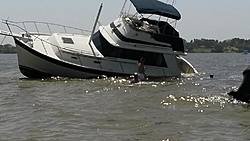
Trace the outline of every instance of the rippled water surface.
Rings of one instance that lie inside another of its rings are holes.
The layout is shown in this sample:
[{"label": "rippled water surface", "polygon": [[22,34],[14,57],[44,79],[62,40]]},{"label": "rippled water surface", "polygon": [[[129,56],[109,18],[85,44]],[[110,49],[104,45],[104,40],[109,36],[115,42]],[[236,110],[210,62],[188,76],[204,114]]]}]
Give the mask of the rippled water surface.
[{"label": "rippled water surface", "polygon": [[[76,141],[84,140],[99,141],[161,141],[212,140],[236,140],[241,141],[250,140],[250,106],[231,99],[226,93],[233,89],[238,88],[242,80],[242,71],[249,65],[250,59],[249,55],[237,54],[189,54],[185,57],[196,67],[199,72],[197,75],[187,75],[177,78],[164,78],[131,85],[128,80],[121,78],[87,79],[89,80],[79,79],[55,78],[34,80],[25,78],[18,70],[17,59],[17,55],[6,55],[0,54],[0,140],[56,140],[61,141],[65,140]],[[208,76],[213,73],[214,79]]]}]

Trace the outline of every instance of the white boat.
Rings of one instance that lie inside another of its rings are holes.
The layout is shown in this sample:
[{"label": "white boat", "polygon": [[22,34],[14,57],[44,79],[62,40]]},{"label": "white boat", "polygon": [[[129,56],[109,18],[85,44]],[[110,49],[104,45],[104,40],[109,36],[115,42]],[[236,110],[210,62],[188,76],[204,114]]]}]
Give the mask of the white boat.
[{"label": "white boat", "polygon": [[[99,16],[102,8],[102,3],[91,33],[77,28],[42,22],[27,21],[25,22],[15,22],[7,20],[4,21],[10,30],[9,32],[1,31],[0,34],[13,37],[17,48],[18,60],[19,68],[22,74],[30,78],[42,78],[55,76],[75,78],[93,78],[101,76],[128,76],[134,73],[137,69],[138,60],[142,57],[146,59],[145,63],[146,73],[148,77],[160,77],[179,76],[183,73],[197,73],[196,69],[186,60],[182,56],[187,55],[184,51],[183,39],[179,36],[179,32],[168,22],[169,18],[176,22],[182,17],[173,5],[164,3],[157,0],[130,0],[136,10],[136,14],[132,15],[122,12],[120,16],[109,25],[100,25],[96,32],[95,28],[98,23]],[[27,29],[32,23],[34,31]],[[159,16],[156,20],[147,15]],[[64,30],[53,32],[53,28]],[[14,33],[14,29],[21,31]],[[160,20],[165,17],[168,20]],[[41,31],[47,29],[47,31]]]}]

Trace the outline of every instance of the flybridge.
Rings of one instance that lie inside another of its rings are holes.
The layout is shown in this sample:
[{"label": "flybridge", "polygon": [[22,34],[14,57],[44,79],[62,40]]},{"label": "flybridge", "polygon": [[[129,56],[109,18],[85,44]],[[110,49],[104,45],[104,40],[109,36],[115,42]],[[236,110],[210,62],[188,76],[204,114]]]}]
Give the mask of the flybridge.
[{"label": "flybridge", "polygon": [[180,20],[181,18],[181,14],[179,12],[173,5],[167,4],[157,0],[129,0],[132,2],[136,9],[138,13],[143,14],[155,14],[166,17],[171,18],[176,20]]}]

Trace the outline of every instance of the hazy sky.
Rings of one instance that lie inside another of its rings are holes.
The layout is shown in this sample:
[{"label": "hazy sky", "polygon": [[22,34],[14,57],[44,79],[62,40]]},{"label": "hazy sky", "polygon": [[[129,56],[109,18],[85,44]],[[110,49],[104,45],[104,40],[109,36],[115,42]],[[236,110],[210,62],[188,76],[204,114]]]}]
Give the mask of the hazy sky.
[{"label": "hazy sky", "polygon": [[[177,29],[180,33],[181,37],[189,41],[193,39],[198,39],[202,38],[224,40],[238,37],[236,38],[250,39],[250,0],[177,0],[175,6],[180,11],[182,18],[177,25]],[[17,21],[33,20],[57,23],[91,30],[94,22],[94,17],[96,16],[100,3],[104,4],[103,10],[101,14],[100,21],[103,25],[108,24],[118,17],[123,4],[125,0],[0,0],[1,4],[0,13],[0,19],[6,19],[9,17],[10,20]],[[0,24],[0,30],[8,30],[4,24]],[[172,2],[172,0],[161,0],[164,2]]]}]

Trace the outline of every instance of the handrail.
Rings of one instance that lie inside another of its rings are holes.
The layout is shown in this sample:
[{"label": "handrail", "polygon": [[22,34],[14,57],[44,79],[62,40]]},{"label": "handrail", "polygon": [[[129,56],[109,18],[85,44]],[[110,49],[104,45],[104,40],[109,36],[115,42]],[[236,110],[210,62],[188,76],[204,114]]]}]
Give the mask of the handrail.
[{"label": "handrail", "polygon": [[[52,33],[51,30],[50,26],[53,26],[62,27],[64,31],[63,33],[70,33],[66,31],[66,28],[76,30],[81,31],[82,34],[85,35],[84,32],[92,33],[90,32],[92,31],[82,29],[80,28],[73,27],[59,24],[47,22],[31,21],[25,21],[19,22],[7,20],[1,20],[6,22],[3,23],[8,24],[6,23],[11,24],[22,24],[25,30],[28,30],[26,24],[34,24],[36,27],[36,24],[41,24],[46,25],[48,29],[50,32],[51,33]],[[37,31],[38,33],[40,32],[38,31]]]},{"label": "handrail", "polygon": [[103,29],[114,42],[115,40],[104,27],[99,21],[98,23],[100,27],[101,29],[102,27],[102,31]]},{"label": "handrail", "polygon": [[[64,32],[59,32],[61,33],[74,34],[76,33],[71,33],[66,30],[67,29],[71,29],[80,31],[82,34],[83,35],[90,35],[88,34],[84,34],[84,32],[88,32],[91,33],[91,31],[86,30],[78,28],[62,25],[53,23],[43,22],[30,21],[18,22],[6,20],[2,20],[2,23],[6,24],[9,28],[9,26],[15,27],[24,32],[29,36],[26,37],[31,38],[32,35],[35,39],[39,39],[42,43],[42,44],[47,55],[48,55],[48,52],[46,51],[44,43],[46,43],[59,49],[60,50],[65,49],[69,51],[74,52],[78,55],[79,54],[85,53],[86,54],[92,54],[85,50],[83,50],[72,48],[67,47],[67,49],[54,44],[47,41],[41,38],[39,38],[39,35],[43,35],[43,33],[39,29],[37,25],[38,24],[42,24],[46,25],[52,35],[51,26],[54,26],[63,27]],[[27,23],[30,23],[35,25],[35,27],[37,34],[32,33],[34,32],[29,32],[27,27]],[[95,53],[98,57],[100,54],[99,55],[96,51]],[[60,51],[61,58],[62,57],[63,57],[61,53]],[[11,33],[13,32],[11,31],[10,31]]]},{"label": "handrail", "polygon": [[[77,49],[73,49],[69,47],[64,47],[62,48],[61,46],[61,49],[65,49],[61,51],[63,51],[66,50],[72,53],[73,52],[78,54],[82,54],[82,53],[91,55],[92,51],[83,50]],[[95,52],[98,57],[100,55],[96,52]]]}]

